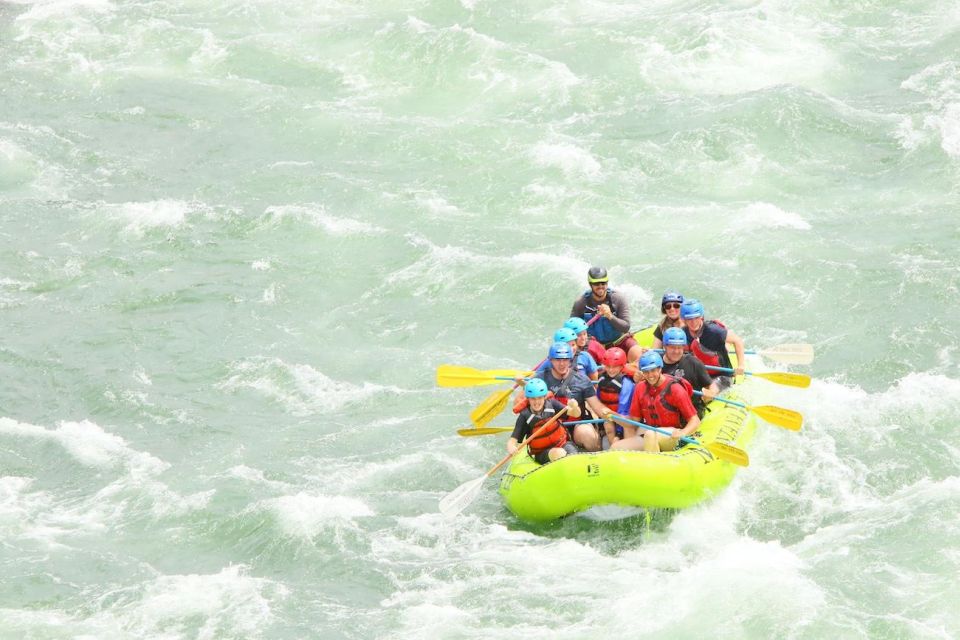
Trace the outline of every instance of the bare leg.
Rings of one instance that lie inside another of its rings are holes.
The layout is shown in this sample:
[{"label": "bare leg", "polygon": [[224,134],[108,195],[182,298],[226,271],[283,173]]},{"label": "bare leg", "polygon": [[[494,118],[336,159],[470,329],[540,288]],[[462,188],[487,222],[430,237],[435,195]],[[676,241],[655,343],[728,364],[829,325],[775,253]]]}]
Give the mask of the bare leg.
[{"label": "bare leg", "polygon": [[591,425],[582,424],[576,426],[573,433],[574,442],[581,446],[585,450],[591,452],[595,452],[600,450],[600,440],[596,429]]}]

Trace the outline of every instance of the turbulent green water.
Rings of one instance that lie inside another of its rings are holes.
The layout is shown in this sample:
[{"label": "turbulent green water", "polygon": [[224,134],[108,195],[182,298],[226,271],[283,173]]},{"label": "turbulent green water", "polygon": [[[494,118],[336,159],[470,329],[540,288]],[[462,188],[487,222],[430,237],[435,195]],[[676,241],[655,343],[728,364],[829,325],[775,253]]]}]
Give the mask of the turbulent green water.
[{"label": "turbulent green water", "polygon": [[[0,638],[489,638],[551,633],[557,637],[760,638],[954,638],[960,636],[960,439],[954,418],[960,408],[956,315],[960,267],[960,10],[951,2],[678,2],[436,0],[359,2],[16,0],[0,7]],[[598,262],[630,298],[637,328],[655,320],[664,288],[696,296],[754,347],[809,341],[817,350],[811,389],[769,388],[766,401],[804,412],[802,433],[763,426],[750,452],[752,462],[718,500],[676,515],[598,522],[579,517],[533,528],[505,511],[492,482],[464,516],[445,522],[436,501],[504,455],[501,437],[459,438],[454,432],[491,389],[437,389],[433,371],[442,362],[489,368],[533,365]]]}]

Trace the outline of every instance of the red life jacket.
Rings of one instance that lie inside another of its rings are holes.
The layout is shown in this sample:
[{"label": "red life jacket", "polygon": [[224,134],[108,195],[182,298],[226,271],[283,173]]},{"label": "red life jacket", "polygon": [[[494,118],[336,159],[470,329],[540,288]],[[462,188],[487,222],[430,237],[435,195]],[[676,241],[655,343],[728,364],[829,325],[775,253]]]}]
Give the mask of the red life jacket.
[{"label": "red life jacket", "polygon": [[[560,420],[556,420],[552,425],[540,433],[535,437],[527,441],[531,453],[535,455],[553,448],[562,448],[567,441],[567,431]],[[542,426],[552,418],[554,414],[537,419],[536,415],[532,414],[528,420],[531,434],[535,433]]]},{"label": "red life jacket", "polygon": [[[706,365],[714,367],[723,367],[719,353],[708,349],[702,345],[699,338],[694,338],[689,346],[689,348],[693,355]],[[708,369],[708,371],[712,377],[716,377],[726,375],[725,373]],[[716,320],[710,320],[709,322],[713,323],[725,328],[721,322]]]},{"label": "red life jacket", "polygon": [[586,350],[594,359],[598,364],[602,364],[606,351],[606,349],[599,343],[595,337],[590,336]]},{"label": "red life jacket", "polygon": [[622,388],[622,381],[624,377],[624,371],[614,377],[610,377],[605,372],[599,379],[596,389],[597,396],[601,403],[615,412],[618,411],[619,399]]},{"label": "red life jacket", "polygon": [[682,428],[682,417],[678,408],[671,404],[667,398],[674,386],[679,384],[691,398],[693,390],[691,384],[683,378],[676,378],[666,374],[662,374],[666,382],[662,387],[659,393],[650,393],[650,388],[646,381],[639,383],[635,391],[638,395],[641,418],[646,424],[657,427],[665,427]]}]

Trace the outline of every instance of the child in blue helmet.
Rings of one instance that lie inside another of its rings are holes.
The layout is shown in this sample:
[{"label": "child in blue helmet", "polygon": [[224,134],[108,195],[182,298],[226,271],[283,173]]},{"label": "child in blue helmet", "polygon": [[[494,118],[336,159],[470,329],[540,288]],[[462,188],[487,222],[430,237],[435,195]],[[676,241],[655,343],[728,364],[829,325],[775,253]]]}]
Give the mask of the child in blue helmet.
[{"label": "child in blue helmet", "polygon": [[[570,440],[566,429],[559,420],[544,430],[539,429],[565,407],[563,404],[549,396],[546,383],[537,377],[525,383],[524,393],[529,405],[518,415],[513,432],[507,443],[507,451],[512,455],[518,450],[520,441],[526,443],[533,459],[541,465],[578,452],[577,448]],[[567,404],[567,417],[575,419],[581,416],[580,408],[574,400]]]}]

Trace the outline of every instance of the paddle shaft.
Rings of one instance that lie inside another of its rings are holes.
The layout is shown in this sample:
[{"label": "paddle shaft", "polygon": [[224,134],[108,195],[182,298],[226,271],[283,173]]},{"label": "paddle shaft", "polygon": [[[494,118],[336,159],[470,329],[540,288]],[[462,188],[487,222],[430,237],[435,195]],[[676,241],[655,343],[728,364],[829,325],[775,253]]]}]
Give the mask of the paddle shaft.
[{"label": "paddle shaft", "polygon": [[527,438],[523,442],[519,443],[517,451],[511,453],[506,456],[485,474],[486,477],[490,477],[494,473],[510,460],[517,453],[523,449],[526,443],[536,438],[549,427],[553,425],[567,410],[566,406],[535,431]]},{"label": "paddle shaft", "polygon": [[[713,399],[730,405],[735,406],[749,410],[752,408],[747,405],[736,401],[716,396],[715,395]],[[700,391],[695,390],[692,392],[696,395],[702,396],[704,394]]]},{"label": "paddle shaft", "polygon": [[[633,425],[657,432],[668,437],[672,437],[672,433],[663,429],[646,424],[629,418],[620,414],[613,413],[610,417]],[[700,446],[705,446],[696,439],[681,435],[680,440]]]}]

